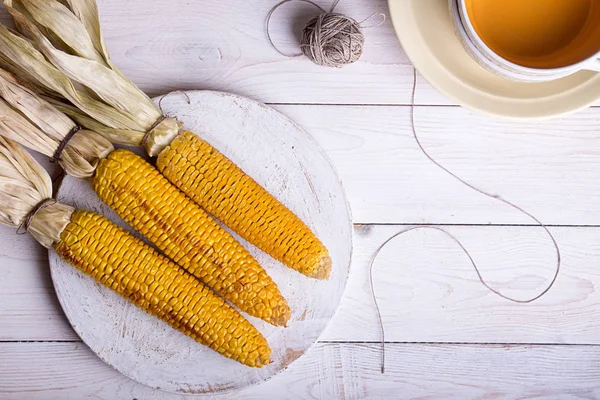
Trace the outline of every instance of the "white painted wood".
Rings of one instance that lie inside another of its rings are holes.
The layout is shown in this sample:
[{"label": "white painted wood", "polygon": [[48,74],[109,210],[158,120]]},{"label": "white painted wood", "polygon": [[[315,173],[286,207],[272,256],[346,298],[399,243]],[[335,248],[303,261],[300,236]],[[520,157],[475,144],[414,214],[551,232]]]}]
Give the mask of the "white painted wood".
[{"label": "white painted wood", "polygon": [[[114,61],[145,90],[154,95],[177,89],[212,89],[230,91],[272,103],[408,103],[413,70],[400,47],[389,20],[380,26],[368,29],[364,53],[360,62],[339,70],[316,66],[305,58],[289,59],[282,56],[269,46],[264,29],[266,14],[279,1],[267,0],[244,2],[233,0],[214,2],[178,0],[172,1],[132,1],[125,2],[100,1],[100,12],[106,40]],[[284,52],[297,53],[301,29],[308,19],[319,12],[314,6],[298,3],[284,6],[274,14],[271,27],[274,39]],[[338,10],[361,21],[374,13],[387,12],[387,0],[377,0],[368,2],[344,1],[340,3]],[[328,0],[317,0],[325,8],[329,8],[332,2]]]},{"label": "white painted wood", "polygon": [[[410,62],[399,44],[389,19],[380,26],[365,29],[366,43],[361,61],[340,70],[316,66],[306,59],[287,59],[273,50],[266,40],[264,25],[266,14],[278,0],[256,0],[248,3],[236,0],[204,1],[174,0],[129,0],[125,2],[113,0],[99,0],[100,16],[105,38],[113,60],[130,78],[152,96],[178,89],[208,89],[234,92],[268,103],[389,104],[410,105],[413,76]],[[300,2],[283,7],[274,14],[271,29],[275,41],[285,53],[297,53],[300,34],[305,22],[316,13],[316,8]],[[360,21],[375,13],[389,14],[386,0],[359,1],[355,0],[342,0],[337,10]],[[416,102],[424,105],[455,104],[420,77]],[[0,22],[7,24],[10,20],[5,9],[0,9]],[[333,1],[317,0],[324,8],[328,8]]]},{"label": "white painted wood", "polygon": [[[417,128],[423,143],[435,158],[468,181],[484,189],[500,194],[531,212],[547,224],[580,225],[600,225],[600,213],[592,212],[600,202],[600,187],[593,182],[600,181],[600,109],[595,108],[567,117],[549,121],[525,122],[491,120],[457,107],[416,107]],[[354,223],[532,224],[531,220],[505,205],[482,196],[465,187],[437,168],[422,155],[412,137],[409,109],[396,107],[326,106],[294,106],[275,106],[313,136],[326,151],[343,181],[352,208]]]},{"label": "white painted wood", "polygon": [[[3,256],[0,260],[0,341],[15,340],[75,340],[79,339],[69,324],[57,300],[55,291],[50,278],[47,251],[40,247],[34,249],[43,255],[43,259],[25,260]],[[37,254],[34,252],[24,252],[23,254]],[[10,236],[2,234],[2,239]],[[9,233],[14,237],[14,231]]]},{"label": "white painted wood", "polygon": [[[347,280],[352,245],[352,227],[348,204],[340,181],[327,158],[313,139],[299,127],[274,109],[242,97],[220,92],[190,91],[187,95],[175,94],[165,98],[161,105],[165,113],[176,117],[223,153],[299,216],[327,246],[333,261],[331,276],[327,282],[309,279],[290,269],[242,241],[277,284],[292,309],[292,316],[287,328],[275,327],[252,317],[252,322],[267,338],[272,349],[272,363],[260,369],[253,369],[226,358],[172,329],[165,323],[145,313],[116,294],[80,272],[51,252],[50,269],[58,298],[74,330],[99,357],[127,376],[149,386],[177,393],[211,393],[235,390],[262,382],[285,368],[315,342],[335,312]],[[99,200],[89,183],[68,177],[64,179],[57,199],[78,208],[96,211],[123,225],[122,221]]]},{"label": "white painted wood", "polygon": [[[600,228],[551,228],[561,248],[563,259],[562,271],[554,288],[542,299],[531,304],[513,304],[494,295],[481,285],[472,267],[455,245],[437,232],[416,231],[389,244],[382,252],[374,273],[376,291],[383,315],[387,340],[399,342],[540,343],[600,344],[600,293],[594,289],[600,285],[600,271],[597,266],[600,258]],[[532,297],[546,285],[553,272],[554,262],[551,245],[540,229],[532,227],[500,227],[450,226],[444,228],[460,239],[471,252],[483,275],[496,288],[516,298]],[[79,339],[63,315],[53,293],[46,264],[41,261],[12,261],[0,270],[0,340],[75,340]],[[380,332],[368,281],[368,264],[376,248],[393,234],[406,228],[402,226],[356,226],[354,237],[355,246],[350,275],[342,301],[332,321],[319,339],[327,341],[376,341],[380,339]]]},{"label": "white painted wood", "polygon": [[600,347],[594,346],[432,345],[422,344],[388,344],[385,376],[380,373],[380,347],[375,344],[318,344],[284,373],[263,384],[230,395],[201,397],[176,395],[154,390],[135,383],[104,364],[81,343],[25,343],[21,344],[0,344],[0,398],[18,400],[22,399],[41,400],[73,398],[80,399],[142,399],[146,400],[171,399],[228,399],[261,400],[266,398],[289,399],[378,399],[382,398],[505,399],[525,398],[546,399],[590,399],[600,397]]},{"label": "white painted wood", "polygon": [[[99,5],[103,30],[113,61],[142,88],[154,96],[177,89],[209,89],[236,92],[268,103],[398,104],[409,104],[412,81],[412,66],[399,45],[390,22],[366,30],[366,42],[363,56],[359,62],[339,70],[316,66],[306,59],[288,59],[275,52],[267,43],[263,25],[267,13],[278,1],[264,0],[245,2],[230,0],[215,2],[177,0],[172,2],[131,0],[127,2],[100,0]],[[315,7],[299,2],[287,5],[274,14],[271,28],[274,40],[283,51],[291,53],[297,52],[299,36],[304,23],[315,14]],[[374,13],[388,13],[386,0],[363,2],[346,0],[339,5],[339,11],[360,20]],[[425,83],[417,101],[423,104],[453,103]],[[6,11],[0,9],[0,22],[11,24]],[[318,3],[327,9],[331,1],[319,0]]]},{"label": "white painted wood", "polygon": [[[267,46],[263,29],[264,16],[276,0],[238,1],[99,0],[102,23],[113,61],[150,94],[190,88],[228,90],[266,102],[275,103],[408,105],[412,86],[412,69],[389,23],[367,30],[365,53],[357,64],[338,70],[317,67],[302,59],[284,59]],[[389,340],[598,343],[598,298],[593,288],[598,285],[598,228],[553,228],[565,257],[564,270],[556,286],[543,301],[527,306],[510,305],[483,290],[463,256],[438,236],[418,233],[391,246],[376,275]],[[518,346],[388,345],[388,376],[378,374],[378,346],[322,343],[282,374],[237,396],[241,398],[461,398],[599,398],[596,346]],[[491,120],[454,107],[418,107],[417,124],[425,145],[439,160],[471,182],[501,194],[537,215],[546,223],[569,225],[600,225],[598,214],[598,111],[593,109],[550,122],[522,123]],[[390,223],[519,224],[530,222],[503,206],[470,192],[436,169],[421,156],[410,137],[409,107],[346,107],[297,105],[276,107],[313,135],[325,150],[343,179],[356,223]],[[79,343],[0,343],[0,397],[9,399],[88,398],[157,399],[177,397],[136,384],[108,367]],[[77,340],[53,294],[45,253],[27,236],[16,236],[11,228],[0,228],[0,340]],[[494,283],[516,295],[528,295],[546,280],[550,266],[548,246],[537,228],[490,227],[450,227],[466,244]],[[379,243],[401,227],[359,227],[352,271],[341,307],[322,337],[326,340],[377,340],[378,333],[367,283],[366,261]],[[314,13],[310,6],[288,5],[274,15],[273,34],[283,50],[292,51],[303,20]],[[387,9],[385,0],[364,1],[342,0],[339,10],[359,19]],[[416,97],[417,104],[453,105],[420,77]],[[396,271],[397,261],[410,263],[409,269]],[[0,22],[8,21],[2,9]],[[523,262],[516,268],[515,255]]]},{"label": "white painted wood", "polygon": [[0,253],[0,259],[3,265],[4,266],[12,268],[13,266],[13,261],[19,261],[23,260],[34,261],[38,261],[42,262],[47,261],[47,253],[43,247],[39,245],[31,235],[17,235],[16,232],[17,228],[0,225],[0,236],[1,240]]},{"label": "white painted wood", "polygon": [[[600,202],[600,191],[594,183],[600,180],[600,110],[595,108],[567,117],[548,121],[524,122],[493,120],[457,107],[416,107],[416,124],[422,143],[437,160],[467,181],[485,190],[499,194],[529,211],[546,224],[600,224],[600,213],[594,212]],[[277,106],[280,110],[314,135],[331,158],[341,176],[351,204],[355,223],[532,224],[531,220],[507,206],[477,193],[458,182],[427,160],[417,146],[412,136],[409,108],[387,107]]]},{"label": "white painted wood", "polygon": [[[596,122],[600,116],[596,109],[554,121],[528,124],[490,121],[463,110],[431,107],[417,109],[421,135],[426,146],[441,160],[470,181],[489,189],[493,189],[535,213],[546,222],[569,224],[597,224],[597,213],[593,212],[598,201],[595,185],[588,184],[597,180],[598,142]],[[280,110],[308,129],[326,150],[342,176],[352,204],[356,222],[434,222],[477,223],[528,223],[521,216],[454,183],[421,157],[410,138],[407,111],[400,115],[392,107],[278,106]],[[4,337],[8,339],[56,339],[74,337],[52,304],[45,301],[50,289],[41,292],[34,288],[24,290],[20,297],[10,301],[10,315],[4,315],[5,326],[13,326]],[[331,340],[377,339],[372,310],[366,288],[365,256],[361,262],[356,261],[350,284],[358,284],[363,292],[354,300],[345,300],[343,306],[350,314],[339,313],[332,327],[339,326],[338,332],[325,336]],[[511,341],[565,341],[586,342],[594,338],[597,331],[591,317],[580,323],[577,309],[570,309],[571,318],[557,330],[552,313],[548,314],[542,325],[522,338],[519,332],[511,333]],[[596,263],[595,234],[576,228],[559,244],[576,258],[564,261],[583,271],[594,272]],[[36,248],[27,236],[18,237],[9,229],[4,229],[2,253],[19,257],[43,257],[43,251],[32,253]],[[485,337],[480,336],[480,330],[468,324],[472,314],[458,319],[467,322],[471,333],[463,339],[477,341],[502,341],[507,332],[498,328],[500,321],[493,320]],[[493,246],[506,228],[501,227],[479,238],[480,227],[466,237],[466,244],[477,247]],[[441,328],[428,334],[431,340],[460,340],[465,333],[461,325],[435,325]],[[440,249],[440,257],[451,257],[470,280],[475,277],[460,254]],[[400,341],[406,331],[419,338],[420,320],[416,311],[407,331],[398,326]],[[491,252],[480,260],[484,268],[499,260],[497,253]],[[23,298],[32,299],[31,314],[17,312]],[[367,242],[358,239],[357,257],[366,253]],[[506,304],[503,322],[509,321],[515,311]],[[528,268],[540,254],[529,257],[523,268]],[[565,290],[578,297],[579,290],[575,285]],[[516,248],[513,239],[505,239],[507,249]],[[42,317],[48,313],[60,322],[56,324]],[[21,249],[18,244],[24,241],[32,246]],[[531,320],[530,314],[524,313],[520,320]],[[531,148],[539,149],[535,157],[529,154]],[[356,306],[367,301],[368,310]],[[414,262],[427,263],[426,258],[417,258]],[[531,235],[543,238],[536,228]],[[445,246],[445,242],[434,241],[432,245]],[[513,166],[526,164],[530,167],[517,169]],[[583,282],[595,282],[591,277],[585,277]],[[591,328],[579,331],[581,323]],[[456,149],[468,146],[472,148],[460,152]],[[522,310],[540,311],[533,306]],[[475,281],[472,287],[482,289]],[[389,334],[396,338],[393,327]],[[18,328],[21,323],[30,328]],[[590,302],[588,310],[595,311]],[[364,317],[371,323],[363,324]]]},{"label": "white painted wood", "polygon": [[[585,343],[600,344],[600,294],[596,289],[600,284],[600,228],[551,228],[562,251],[562,268],[555,285],[544,297],[530,304],[515,304],[499,297],[483,286],[465,255],[451,239],[438,232],[427,230],[410,232],[393,240],[381,252],[374,269],[374,284],[384,323],[386,340],[400,342],[550,343]],[[518,299],[532,298],[546,288],[554,274],[556,263],[553,246],[541,228],[529,227],[480,227],[451,226],[442,228],[459,239],[470,252],[487,282],[502,293]],[[399,226],[360,226],[355,229],[355,248],[352,271],[344,297],[333,321],[321,338],[325,340],[358,341],[377,341],[381,339],[378,321],[368,281],[368,265],[376,249],[388,238],[407,228]]]}]

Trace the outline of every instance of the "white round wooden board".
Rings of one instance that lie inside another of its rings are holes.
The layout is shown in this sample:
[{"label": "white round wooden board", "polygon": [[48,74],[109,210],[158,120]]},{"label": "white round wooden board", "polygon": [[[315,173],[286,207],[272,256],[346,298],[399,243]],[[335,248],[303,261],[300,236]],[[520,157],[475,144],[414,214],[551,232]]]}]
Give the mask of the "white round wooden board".
[{"label": "white round wooden board", "polygon": [[[54,252],[50,251],[50,264],[53,282],[60,302],[72,326],[84,342],[102,359],[125,375],[145,385],[172,392],[197,394],[235,390],[267,380],[300,356],[315,342],[334,314],[341,298],[349,271],[352,245],[352,226],[349,208],[341,183],[332,165],[312,137],[282,114],[260,103],[232,94],[209,91],[188,91],[190,104],[183,93],[174,93],[164,98],[162,105],[164,112],[184,122],[187,129],[194,131],[226,155],[305,221],[328,248],[334,262],[330,281],[319,281],[308,278],[282,265],[246,242],[240,239],[277,283],[292,309],[292,318],[287,328],[277,328],[255,318],[248,318],[266,337],[272,349],[272,363],[260,369],[253,369],[226,358],[196,342],[142,311],[60,259]],[[119,225],[126,226],[115,213],[99,200],[88,182],[66,176],[58,192],[59,201],[79,208],[100,212]]]}]

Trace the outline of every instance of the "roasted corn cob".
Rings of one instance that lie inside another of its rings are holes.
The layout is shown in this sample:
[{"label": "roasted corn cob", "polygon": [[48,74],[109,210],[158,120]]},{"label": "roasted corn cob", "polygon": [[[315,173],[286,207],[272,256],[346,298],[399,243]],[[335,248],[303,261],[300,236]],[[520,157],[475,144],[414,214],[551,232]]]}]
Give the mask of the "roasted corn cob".
[{"label": "roasted corn cob", "polygon": [[321,279],[328,279],[331,268],[331,260],[325,247],[306,225],[292,212],[264,189],[230,160],[192,132],[184,131],[173,140],[158,156],[157,167],[163,175],[206,210],[247,240],[286,265],[310,277]]},{"label": "roasted corn cob", "polygon": [[65,115],[31,91],[21,85],[8,72],[0,70],[0,113],[4,115],[0,127],[0,134],[6,135],[47,155],[54,155],[63,142],[64,150],[55,157],[68,174],[78,177],[91,177],[93,187],[103,201],[111,207],[127,222],[154,243],[166,255],[174,260],[242,310],[275,325],[285,325],[290,317],[290,309],[275,283],[246,249],[199,207],[175,187],[153,167],[140,157],[127,150],[114,150],[112,144],[93,131],[79,130],[69,139],[64,138],[78,128],[76,124]]},{"label": "roasted corn cob", "polygon": [[15,143],[0,136],[0,223],[12,226],[22,226],[47,248],[53,247],[61,257],[86,274],[115,291],[143,310],[157,317],[197,341],[228,357],[253,367],[260,367],[270,362],[270,349],[266,340],[248,321],[222,299],[175,264],[102,216],[92,212],[77,210],[49,199],[52,189],[52,183],[47,173],[25,150]]},{"label": "roasted corn cob", "polygon": [[61,240],[55,247],[57,254],[83,272],[118,293],[143,310],[157,317],[188,336],[227,357],[252,367],[262,367],[270,362],[270,349],[266,340],[256,328],[226,302],[184,271],[149,247],[102,216],[91,212],[76,210],[71,217],[71,221],[60,235]]},{"label": "roasted corn cob", "polygon": [[101,160],[92,182],[94,189],[101,199],[112,208],[125,220],[156,245],[169,257],[248,314],[261,318],[275,325],[285,325],[290,317],[290,308],[273,281],[247,250],[200,208],[191,205],[189,199],[162,176],[159,172],[140,157],[128,150],[121,149],[112,152],[107,158]]}]

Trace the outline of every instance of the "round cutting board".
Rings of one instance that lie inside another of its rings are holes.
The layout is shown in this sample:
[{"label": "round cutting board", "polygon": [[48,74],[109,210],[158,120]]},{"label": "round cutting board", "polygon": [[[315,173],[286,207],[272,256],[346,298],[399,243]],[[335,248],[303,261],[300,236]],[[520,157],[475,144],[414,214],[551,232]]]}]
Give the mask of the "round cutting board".
[{"label": "round cutting board", "polygon": [[[250,321],[265,335],[272,349],[272,363],[260,369],[253,369],[226,358],[172,329],[165,323],[145,313],[63,261],[51,250],[50,255],[51,274],[60,303],[74,329],[82,339],[99,357],[125,375],[145,385],[172,392],[197,394],[235,390],[264,381],[281,371],[301,355],[315,342],[334,314],[343,292],[349,271],[352,243],[352,226],[349,208],[341,183],[332,165],[313,138],[282,114],[260,103],[232,94],[208,91],[188,91],[189,100],[183,93],[174,93],[164,98],[161,106],[167,115],[176,117],[185,123],[186,128],[198,134],[227,156],[305,221],[329,249],[333,262],[331,278],[326,282],[310,279],[284,266],[236,236],[250,251],[276,282],[292,309],[292,318],[287,328],[277,328],[249,316]],[[88,182],[66,176],[59,190],[58,197],[61,202],[101,213],[119,225],[126,227],[115,213],[99,200]]]},{"label": "round cutting board", "polygon": [[442,93],[463,106],[488,115],[515,118],[543,118],[552,117],[576,111],[592,104],[600,99],[600,72],[582,71],[567,77],[549,82],[537,83],[529,83],[515,82],[495,75],[485,69],[472,59],[464,48],[456,34],[450,13],[449,0],[389,0],[390,15],[398,37],[404,50],[413,64],[426,80]]}]

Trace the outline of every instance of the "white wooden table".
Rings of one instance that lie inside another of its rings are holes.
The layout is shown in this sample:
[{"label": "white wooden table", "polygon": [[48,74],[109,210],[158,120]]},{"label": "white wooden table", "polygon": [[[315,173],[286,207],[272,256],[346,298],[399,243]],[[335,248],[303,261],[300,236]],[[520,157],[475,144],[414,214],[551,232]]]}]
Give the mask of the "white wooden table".
[{"label": "white wooden table", "polygon": [[[276,0],[241,1],[237,0],[99,0],[106,39],[115,63],[152,96],[177,89],[214,89],[230,91],[268,103],[296,121],[318,140],[335,164],[347,190],[355,223],[355,249],[350,278],[341,306],[317,345],[285,372],[266,383],[229,397],[244,399],[283,398],[353,399],[376,398],[600,398],[600,263],[600,186],[600,108],[592,108],[558,120],[531,123],[491,120],[458,107],[422,80],[418,80],[416,120],[423,143],[440,162],[473,184],[515,202],[551,226],[563,253],[563,268],[554,288],[538,302],[524,305],[509,303],[484,289],[465,256],[445,237],[433,231],[414,232],[388,246],[375,273],[375,285],[386,327],[387,361],[385,376],[380,373],[379,329],[368,281],[368,264],[376,248],[393,234],[415,224],[442,225],[466,244],[489,283],[513,297],[526,298],[540,292],[554,273],[553,248],[539,227],[508,207],[469,190],[435,167],[418,151],[409,127],[412,66],[398,44],[389,22],[368,30],[364,56],[359,63],[340,70],[320,68],[303,59],[285,59],[268,46],[264,32],[264,17]],[[96,358],[74,333],[58,305],[49,275],[47,253],[28,236],[16,236],[14,229],[0,228],[0,399],[165,399],[184,398],[144,387],[129,380]],[[290,6],[274,13],[273,36],[287,50],[294,50],[294,33],[314,10],[308,6]],[[376,12],[387,12],[386,0],[342,0],[338,10],[361,20]]]}]

